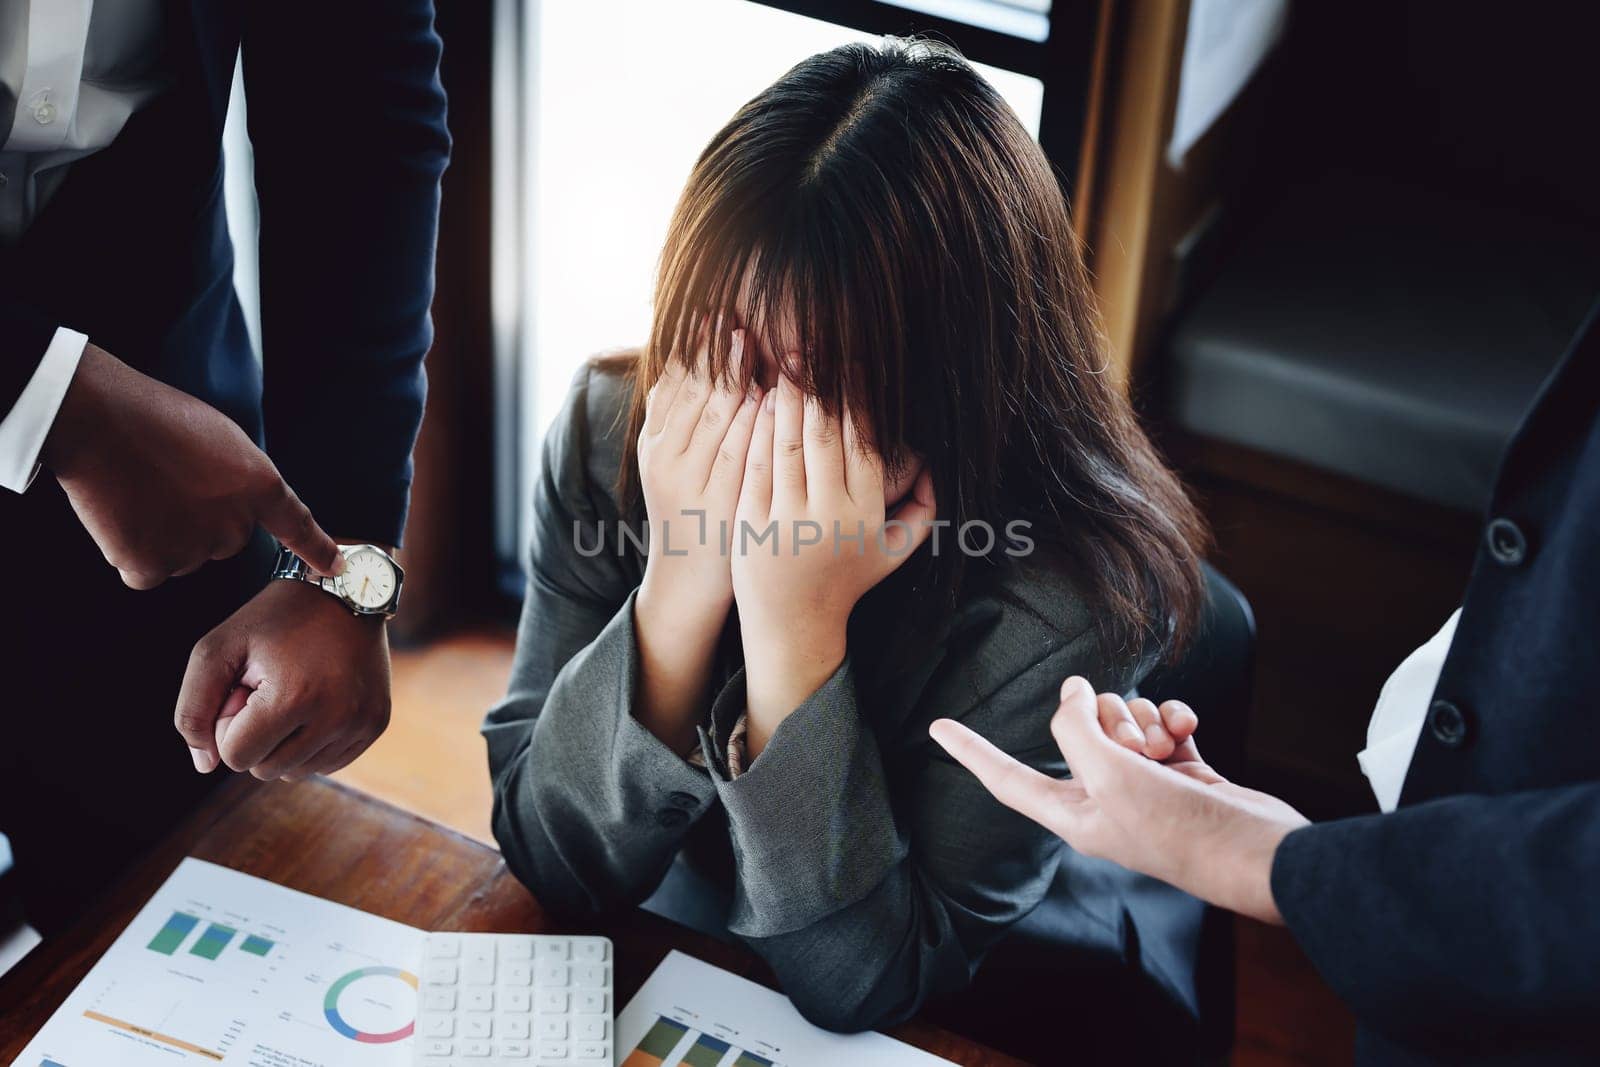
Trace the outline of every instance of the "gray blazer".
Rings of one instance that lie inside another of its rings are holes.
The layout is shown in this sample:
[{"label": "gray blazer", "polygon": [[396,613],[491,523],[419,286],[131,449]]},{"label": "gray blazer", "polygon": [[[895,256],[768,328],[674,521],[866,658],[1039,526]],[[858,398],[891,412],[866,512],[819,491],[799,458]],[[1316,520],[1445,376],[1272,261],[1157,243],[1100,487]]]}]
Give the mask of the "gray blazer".
[{"label": "gray blazer", "polygon": [[744,676],[731,623],[716,692],[700,733],[707,767],[693,766],[633,719],[636,655],[632,605],[644,563],[636,549],[614,536],[621,515],[613,487],[624,447],[629,380],[613,366],[591,363],[582,370],[546,442],[536,496],[527,592],[508,697],[489,713],[483,728],[495,790],[493,827],[508,866],[549,906],[585,912],[638,903],[650,895],[681,850],[702,857],[731,885],[730,929],[768,962],[800,1011],[822,1026],[847,1031],[888,1025],[913,1015],[927,997],[963,988],[989,946],[1044,897],[1064,847],[1057,838],[1001,806],[927,737],[926,726],[937,717],[956,717],[1029,764],[1058,776],[1065,772],[1047,726],[1064,676],[1083,673],[1099,690],[1129,691],[1143,665],[1102,655],[1087,607],[1060,574],[1014,563],[962,603],[909,669],[890,668],[865,627],[852,618],[848,657],[837,673],[783,723],[757,760],[738,778],[728,776],[723,745],[744,704]]}]

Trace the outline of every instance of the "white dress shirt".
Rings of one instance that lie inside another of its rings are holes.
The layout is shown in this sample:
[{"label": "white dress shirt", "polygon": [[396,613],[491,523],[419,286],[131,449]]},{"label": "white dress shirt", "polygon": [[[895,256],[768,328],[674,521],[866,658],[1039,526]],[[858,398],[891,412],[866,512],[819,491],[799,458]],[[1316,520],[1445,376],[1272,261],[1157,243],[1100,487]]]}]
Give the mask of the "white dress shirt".
[{"label": "white dress shirt", "polygon": [[[111,144],[132,115],[166,88],[166,72],[160,67],[162,28],[159,0],[21,0],[0,0],[0,131],[6,134],[0,149],[0,245],[16,243],[59,188],[71,164]],[[58,329],[29,382],[9,412],[0,417],[0,487],[21,493],[31,481],[40,451],[73,376],[88,338],[65,327]]]},{"label": "white dress shirt", "polygon": [[1368,727],[1366,748],[1358,754],[1358,761],[1374,792],[1382,812],[1395,811],[1440,675],[1454,636],[1460,615],[1459,607],[1433,637],[1404,660],[1384,684]]}]

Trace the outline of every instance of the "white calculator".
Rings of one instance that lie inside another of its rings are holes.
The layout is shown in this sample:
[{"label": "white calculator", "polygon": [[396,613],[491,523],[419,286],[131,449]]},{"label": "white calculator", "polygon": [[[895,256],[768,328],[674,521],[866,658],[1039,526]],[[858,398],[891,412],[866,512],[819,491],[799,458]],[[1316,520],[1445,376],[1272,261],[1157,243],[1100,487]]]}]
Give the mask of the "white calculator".
[{"label": "white calculator", "polygon": [[415,1065],[442,1067],[613,1067],[613,954],[610,939],[599,937],[446,933],[428,934],[421,968],[415,1032]]}]

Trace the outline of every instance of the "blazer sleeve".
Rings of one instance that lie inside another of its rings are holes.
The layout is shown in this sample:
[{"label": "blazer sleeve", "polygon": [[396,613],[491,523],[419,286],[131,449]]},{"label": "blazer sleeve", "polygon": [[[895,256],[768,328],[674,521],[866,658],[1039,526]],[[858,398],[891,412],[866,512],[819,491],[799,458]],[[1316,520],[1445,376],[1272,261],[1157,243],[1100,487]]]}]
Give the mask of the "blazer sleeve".
[{"label": "blazer sleeve", "polygon": [[265,434],[268,453],[323,526],[334,534],[398,545],[404,528],[412,470],[411,455],[426,396],[423,359],[429,349],[440,179],[450,151],[443,90],[438,75],[442,46],[433,26],[433,0],[367,0],[318,7],[313,18],[296,5],[246,3],[241,52],[260,213],[260,254]]},{"label": "blazer sleeve", "polygon": [[36,312],[29,306],[0,298],[0,421],[4,420],[32,378],[50,343],[59,324]]},{"label": "blazer sleeve", "polygon": [[635,576],[627,573],[616,550],[616,515],[591,468],[591,425],[616,415],[591,399],[591,370],[585,370],[546,439],[535,497],[526,594],[507,698],[490,711],[483,726],[494,789],[493,830],[508,867],[547,904],[583,914],[642,901],[656,888],[694,822],[708,810],[716,796],[708,774],[665,745],[633,717],[637,651],[633,626]]},{"label": "blazer sleeve", "polygon": [[[737,874],[731,929],[767,961],[801,1014],[826,1029],[849,1032],[889,1026],[915,1015],[927,998],[964,989],[989,947],[1042,900],[1058,866],[1062,846],[1055,836],[1005,808],[924,737],[894,758],[897,777],[892,793],[885,757],[862,715],[849,659],[831,679],[781,724],[760,756],[732,780],[709,743],[704,747],[732,834]],[[942,714],[963,721],[1037,769],[1058,777],[1066,772],[1058,749],[1048,742],[1048,721],[1062,677],[1080,672],[1105,682],[1097,637],[1090,631],[1040,657],[1037,644],[1017,647],[1002,685],[961,705],[919,708],[910,721],[920,724]],[[742,672],[719,697],[712,718],[720,723],[745,702]]]},{"label": "blazer sleeve", "polygon": [[1589,1022],[1599,989],[1595,959],[1600,943],[1600,912],[1593,900],[1600,878],[1600,784],[1588,783],[1499,796],[1461,795],[1405,807],[1395,812],[1307,826],[1289,835],[1278,848],[1272,871],[1273,896],[1288,925],[1322,975],[1366,1023],[1394,1039],[1444,1050],[1491,1032],[1561,1033]]}]

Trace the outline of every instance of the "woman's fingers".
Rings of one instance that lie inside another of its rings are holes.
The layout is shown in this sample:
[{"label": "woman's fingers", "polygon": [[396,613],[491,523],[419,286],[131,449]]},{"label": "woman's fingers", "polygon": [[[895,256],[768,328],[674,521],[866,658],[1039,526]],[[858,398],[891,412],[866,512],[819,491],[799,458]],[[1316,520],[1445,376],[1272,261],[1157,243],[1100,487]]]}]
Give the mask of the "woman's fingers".
[{"label": "woman's fingers", "polygon": [[669,358],[668,363],[647,397],[646,417],[643,429],[647,434],[660,434],[665,427],[668,414],[672,407],[678,390],[688,370],[680,359]]},{"label": "woman's fingers", "polygon": [[720,494],[724,500],[736,500],[747,465],[753,435],[764,398],[753,382],[733,415],[711,465],[703,492]]},{"label": "woman's fingers", "polygon": [[843,436],[839,420],[825,411],[820,398],[808,394],[803,399],[803,426],[804,460],[807,496],[830,495],[837,497],[847,495]]},{"label": "woman's fingers", "polygon": [[[737,510],[741,523],[764,523],[771,510],[773,483],[773,459],[777,389],[767,392],[759,404],[753,423],[751,437],[747,450]],[[743,540],[735,540],[734,553],[742,551]],[[742,527],[735,537],[742,538]]]},{"label": "woman's fingers", "polygon": [[931,473],[925,468],[918,477],[907,497],[886,521],[881,536],[882,548],[891,561],[890,571],[894,570],[926,540],[932,529],[937,513],[937,504]]},{"label": "woman's fingers", "polygon": [[703,333],[693,363],[685,372],[679,384],[661,433],[663,445],[669,454],[679,454],[685,451],[703,410],[713,391],[709,373],[709,335]]},{"label": "woman's fingers", "polygon": [[801,389],[786,377],[780,379],[775,394],[773,464],[773,500],[781,505],[797,506],[805,502],[807,494],[807,475],[805,463],[804,404]]},{"label": "woman's fingers", "polygon": [[855,414],[847,412],[843,422],[844,452],[844,465],[847,491],[851,499],[862,505],[871,505],[883,499],[884,476],[884,463],[882,457],[876,453],[870,436],[858,422]]},{"label": "woman's fingers", "polygon": [[1144,754],[1154,760],[1163,761],[1172,756],[1176,746],[1175,740],[1166,729],[1156,705],[1148,699],[1140,697],[1127,702],[1128,709],[1138,724],[1144,738]]},{"label": "woman's fingers", "polygon": [[1106,737],[1135,752],[1145,755],[1145,735],[1128,706],[1116,694],[1102,694],[1097,700],[1097,717]]},{"label": "woman's fingers", "polygon": [[708,476],[716,455],[730,429],[731,423],[745,397],[742,374],[742,363],[744,344],[744,330],[735,330],[730,339],[731,353],[730,375],[726,378],[712,381],[708,373],[705,378],[709,392],[684,453],[690,465],[688,469],[702,471]]}]

